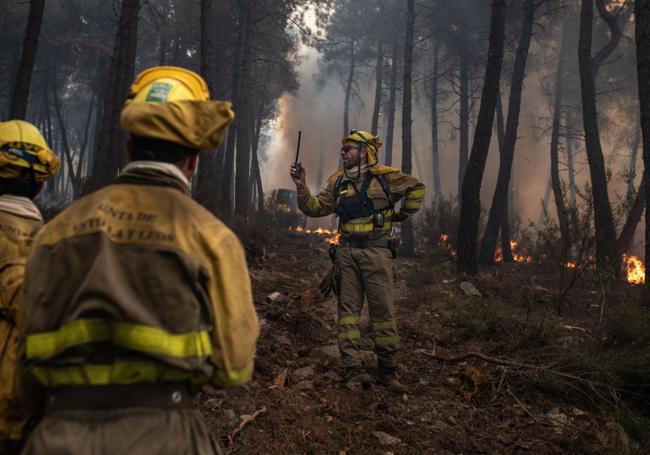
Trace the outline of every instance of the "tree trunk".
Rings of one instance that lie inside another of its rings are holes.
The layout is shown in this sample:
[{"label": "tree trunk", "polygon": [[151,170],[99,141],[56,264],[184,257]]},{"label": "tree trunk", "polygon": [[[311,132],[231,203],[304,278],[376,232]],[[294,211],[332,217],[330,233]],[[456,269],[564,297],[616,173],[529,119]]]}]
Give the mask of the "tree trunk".
[{"label": "tree trunk", "polygon": [[[635,0],[635,20],[636,28],[635,32],[638,86],[641,116],[640,120],[643,142],[643,151],[644,173],[650,168],[650,0]],[[645,216],[645,260],[647,265],[650,258],[650,216]],[[650,179],[644,179],[643,184],[639,192],[643,192],[645,196],[645,204],[646,213],[650,213]],[[650,305],[650,280],[645,280],[644,301],[646,305]]]},{"label": "tree trunk", "polygon": [[631,149],[630,163],[627,170],[628,178],[626,194],[626,204],[629,209],[633,205],[635,198],[635,189],[634,180],[636,173],[638,151],[641,140],[641,134],[639,122],[641,122],[637,116],[637,124],[635,130],[635,135]]},{"label": "tree trunk", "polygon": [[[512,208],[508,206],[508,211],[504,213],[501,222],[501,244],[503,261],[506,263],[513,263],[514,261],[510,240],[511,240],[510,226],[511,226],[508,214],[512,212]],[[500,158],[503,153],[505,130],[503,109],[500,90],[497,97],[496,109],[497,125],[497,132],[499,151]],[[509,203],[513,200],[509,197]]]},{"label": "tree trunk", "polygon": [[566,262],[571,247],[570,240],[569,221],[562,188],[562,184],[559,172],[559,158],[560,122],[562,114],[564,71],[567,48],[566,44],[568,28],[568,23],[565,19],[563,26],[556,78],[555,96],[550,149],[551,169],[551,182],[559,224],[561,237],[561,254],[560,259],[562,264]]},{"label": "tree trunk", "polygon": [[439,146],[438,127],[438,73],[439,59],[440,41],[436,40],[434,44],[433,53],[433,63],[431,89],[431,108],[430,112],[431,124],[432,158],[432,167],[434,187],[434,207],[437,207],[442,196],[440,176]]},{"label": "tree trunk", "polygon": [[349,56],[350,60],[348,77],[346,82],[343,121],[343,132],[342,137],[346,137],[349,133],[350,129],[349,124],[349,114],[355,71],[355,40],[351,38],[349,45]]},{"label": "tree trunk", "polygon": [[[215,26],[213,4],[213,0],[200,0],[200,71],[202,75],[206,80],[211,95],[214,90],[214,66],[212,57],[213,45],[211,35]],[[195,199],[213,213],[217,213],[217,201],[215,189],[219,182],[215,182],[216,156],[216,150],[202,152],[196,179],[196,184],[193,189]]]},{"label": "tree trunk", "polygon": [[604,159],[600,141],[596,102],[596,87],[595,80],[598,67],[613,52],[620,38],[620,30],[615,18],[611,21],[611,16],[606,11],[600,0],[595,0],[600,4],[599,9],[603,18],[610,27],[611,35],[609,41],[593,58],[591,54],[592,42],[593,0],[582,0],[580,20],[580,35],[578,48],[585,142],[591,180],[594,206],[594,219],[596,234],[596,260],[597,268],[606,273],[618,274],[620,261],[616,244],[616,234],[607,186],[607,180]]},{"label": "tree trunk", "polygon": [[123,0],[121,10],[115,45],[111,62],[100,131],[98,138],[92,181],[92,188],[99,188],[111,182],[117,174],[119,169],[126,160],[123,148],[123,134],[119,125],[119,118],[122,106],[128,96],[129,88],[134,76],[134,72],[137,43],[139,0]]},{"label": "tree trunk", "polygon": [[224,166],[222,184],[221,208],[220,212],[222,216],[229,217],[232,211],[235,156],[236,134],[237,131],[236,126],[239,122],[239,112],[241,80],[241,68],[244,42],[246,31],[246,19],[240,12],[237,35],[233,54],[231,100],[235,111],[237,115],[233,125],[230,126],[227,138],[224,156]]},{"label": "tree trunk", "polygon": [[53,98],[55,111],[59,127],[64,155],[64,159],[67,166],[67,174],[73,189],[73,198],[77,198],[79,186],[77,180],[73,158],[69,143],[67,129],[64,118],[61,104],[61,100],[58,91],[57,71],[55,66],[53,70],[52,84],[53,90]]},{"label": "tree trunk", "polygon": [[235,213],[240,216],[246,218],[250,211],[250,198],[251,190],[249,181],[251,160],[251,134],[250,130],[252,110],[251,102],[252,58],[252,49],[254,45],[253,29],[254,7],[255,1],[249,0],[246,7],[242,6],[246,10],[244,14],[246,27],[245,37],[243,47],[239,112],[239,120],[236,125],[237,134],[236,143],[235,200]]},{"label": "tree trunk", "polygon": [[[382,101],[383,81],[383,72],[384,74],[383,62],[385,42],[385,37],[383,32],[378,34],[375,81],[376,81],[373,111],[371,123],[371,133],[377,136],[379,127],[379,119]],[[383,18],[384,2],[379,2],[379,16]]]},{"label": "tree trunk", "polygon": [[385,163],[388,167],[392,165],[392,156],[394,137],[395,111],[396,111],[397,86],[398,72],[399,46],[398,35],[396,32],[393,38],[391,65],[391,72],[389,93],[388,112],[385,151]]},{"label": "tree trunk", "polygon": [[524,13],[521,33],[516,52],[510,88],[511,86],[505,133],[503,152],[501,157],[496,186],[488,219],[479,254],[479,262],[483,264],[492,264],[494,260],[495,248],[500,227],[507,208],[509,186],[515,147],[517,138],[517,133],[526,63],[533,28],[535,8],[534,0],[525,0]]},{"label": "tree trunk", "polygon": [[460,107],[459,112],[459,158],[458,179],[459,205],[462,205],[462,186],[468,160],[469,142],[469,62],[467,38],[467,28],[464,23],[459,32],[459,52],[460,62],[459,83],[460,87],[459,102]]},{"label": "tree trunk", "polygon": [[31,0],[20,60],[15,78],[13,96],[9,114],[9,119],[25,119],[26,117],[30,87],[34,64],[37,52],[38,44],[43,17],[45,0]]},{"label": "tree trunk", "polygon": [[573,140],[568,134],[565,137],[566,146],[567,162],[568,179],[569,201],[569,206],[571,217],[574,217],[575,213],[577,209],[577,187],[575,181],[575,168],[574,161]]},{"label": "tree trunk", "polygon": [[[402,118],[402,171],[406,174],[412,174],[412,67],[414,26],[415,21],[414,0],[407,0],[406,28],[404,54],[403,89]],[[407,256],[412,256],[415,252],[415,246],[413,226],[413,219],[407,219],[402,225],[402,253]]]},{"label": "tree trunk", "polygon": [[630,250],[637,228],[645,209],[645,198],[646,196],[644,191],[646,175],[646,171],[644,169],[639,189],[634,198],[625,223],[617,240],[617,246],[619,253],[626,253]]},{"label": "tree trunk", "polygon": [[461,196],[461,211],[458,235],[458,259],[457,266],[459,271],[475,276],[478,272],[477,245],[478,226],[480,215],[480,190],[484,171],[489,149],[496,106],[499,93],[499,85],[504,49],[506,0],[494,0],[492,6],[489,41],[489,50],[482,93],[481,101],[472,149],[463,181]]},{"label": "tree trunk", "polygon": [[259,144],[264,113],[264,103],[261,103],[261,105],[256,116],[255,125],[253,132],[252,147],[252,179],[255,183],[255,187],[257,192],[257,196],[258,212],[264,212],[264,195],[258,156]]}]

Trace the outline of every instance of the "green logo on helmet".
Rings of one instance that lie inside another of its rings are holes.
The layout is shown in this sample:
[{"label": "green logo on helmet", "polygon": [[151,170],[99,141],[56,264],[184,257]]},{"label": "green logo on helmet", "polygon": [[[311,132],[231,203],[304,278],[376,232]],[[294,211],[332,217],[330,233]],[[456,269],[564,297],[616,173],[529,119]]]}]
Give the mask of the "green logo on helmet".
[{"label": "green logo on helmet", "polygon": [[173,86],[168,83],[158,82],[154,82],[148,94],[147,95],[146,102],[161,103],[165,103]]}]

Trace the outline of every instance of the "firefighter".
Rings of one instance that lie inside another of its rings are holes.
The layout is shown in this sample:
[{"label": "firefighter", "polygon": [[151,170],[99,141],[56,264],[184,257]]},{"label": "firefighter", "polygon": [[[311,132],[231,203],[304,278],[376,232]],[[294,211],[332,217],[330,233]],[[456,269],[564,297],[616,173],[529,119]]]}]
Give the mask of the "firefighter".
[{"label": "firefighter", "polygon": [[10,452],[18,450],[25,422],[19,412],[17,398],[13,395],[14,375],[16,370],[18,333],[16,325],[16,316],[18,308],[18,293],[23,280],[26,260],[33,237],[43,225],[43,217],[33,201],[42,188],[45,181],[57,173],[60,167],[60,160],[49,147],[42,135],[35,126],[19,119],[0,123],[0,453]]},{"label": "firefighter", "polygon": [[234,116],[229,102],[210,100],[206,82],[194,72],[175,67],[152,67],[139,74],[132,85],[121,113],[121,127],[131,135],[126,147],[130,162],[112,184],[74,203],[41,230],[34,243],[25,278],[25,301],[21,327],[24,390],[44,390],[44,416],[26,442],[24,454],[136,454],[201,454],[222,453],[193,403],[193,396],[206,383],[225,388],[240,386],[248,381],[252,373],[256,339],[259,331],[243,249],[237,237],[219,220],[191,199],[189,180],[197,169],[199,153],[219,147]]},{"label": "firefighter", "polygon": [[[425,194],[424,185],[412,176],[404,174],[395,168],[378,164],[378,150],[382,144],[379,138],[366,131],[352,130],[342,141],[341,155],[343,167],[329,177],[325,188],[316,196],[312,196],[306,185],[306,171],[299,165],[299,177],[294,163],[291,168],[291,176],[297,188],[299,208],[308,216],[321,217],[336,213],[339,218],[340,243],[335,260],[338,301],[337,337],[346,381],[360,382],[366,388],[373,382],[372,378],[362,367],[360,355],[361,340],[360,331],[360,317],[365,297],[368,303],[374,336],[374,344],[378,359],[378,382],[394,393],[405,393],[406,387],[398,381],[396,370],[396,357],[400,344],[393,304],[393,259],[396,255],[397,246],[396,237],[391,234],[394,223],[403,221],[419,209]],[[395,203],[402,201],[400,210],[395,212]]]}]

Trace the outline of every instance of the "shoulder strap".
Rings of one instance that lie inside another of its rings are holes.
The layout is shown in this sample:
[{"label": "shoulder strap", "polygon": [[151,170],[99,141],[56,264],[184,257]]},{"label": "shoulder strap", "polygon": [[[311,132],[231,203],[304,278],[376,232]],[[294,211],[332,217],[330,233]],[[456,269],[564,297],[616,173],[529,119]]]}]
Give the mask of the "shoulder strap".
[{"label": "shoulder strap", "polygon": [[394,204],[390,196],[391,196],[390,185],[389,185],[387,180],[385,174],[376,174],[375,176],[378,180],[382,189],[386,196],[389,202],[390,209],[394,209]]}]

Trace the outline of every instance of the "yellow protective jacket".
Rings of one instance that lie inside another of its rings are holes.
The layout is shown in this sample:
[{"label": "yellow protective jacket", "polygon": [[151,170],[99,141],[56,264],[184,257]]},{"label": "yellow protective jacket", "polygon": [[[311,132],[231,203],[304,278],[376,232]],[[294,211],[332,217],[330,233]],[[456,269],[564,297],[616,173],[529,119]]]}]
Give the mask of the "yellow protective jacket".
[{"label": "yellow protective jacket", "polygon": [[[418,211],[425,196],[425,186],[415,177],[403,173],[397,168],[379,165],[368,167],[368,172],[375,175],[383,175],[388,186],[391,200],[393,205],[402,199],[402,206],[397,214],[390,207],[387,195],[377,178],[372,179],[367,191],[367,196],[371,200],[375,210],[384,213],[385,222],[382,228],[375,227],[371,216],[354,219],[340,224],[341,234],[346,237],[358,237],[372,239],[386,238],[390,232],[393,222],[401,222]],[[343,168],[339,170],[328,178],[326,187],[316,196],[312,195],[306,186],[298,188],[297,195],[299,207],[304,214],[311,217],[320,217],[330,215],[335,212],[337,205],[341,203],[343,198],[354,196],[360,187],[359,183],[356,184],[346,177]]]},{"label": "yellow protective jacket", "polygon": [[19,440],[24,422],[18,411],[17,398],[14,394],[14,382],[17,363],[18,332],[16,324],[16,317],[18,310],[18,297],[24,274],[26,261],[33,238],[43,224],[41,214],[32,201],[27,198],[3,194],[0,198],[0,447],[8,440]]},{"label": "yellow protective jacket", "polygon": [[256,341],[259,331],[243,249],[237,237],[220,221],[190,198],[188,182],[175,166],[161,163],[138,161],[127,166],[115,183],[76,202],[49,223],[36,237],[26,273],[24,314],[21,319],[21,333],[24,338],[23,358],[26,380],[35,378],[42,386],[120,384],[166,382],[190,382],[196,389],[205,382],[224,387],[238,386],[248,381],[252,372]]}]

